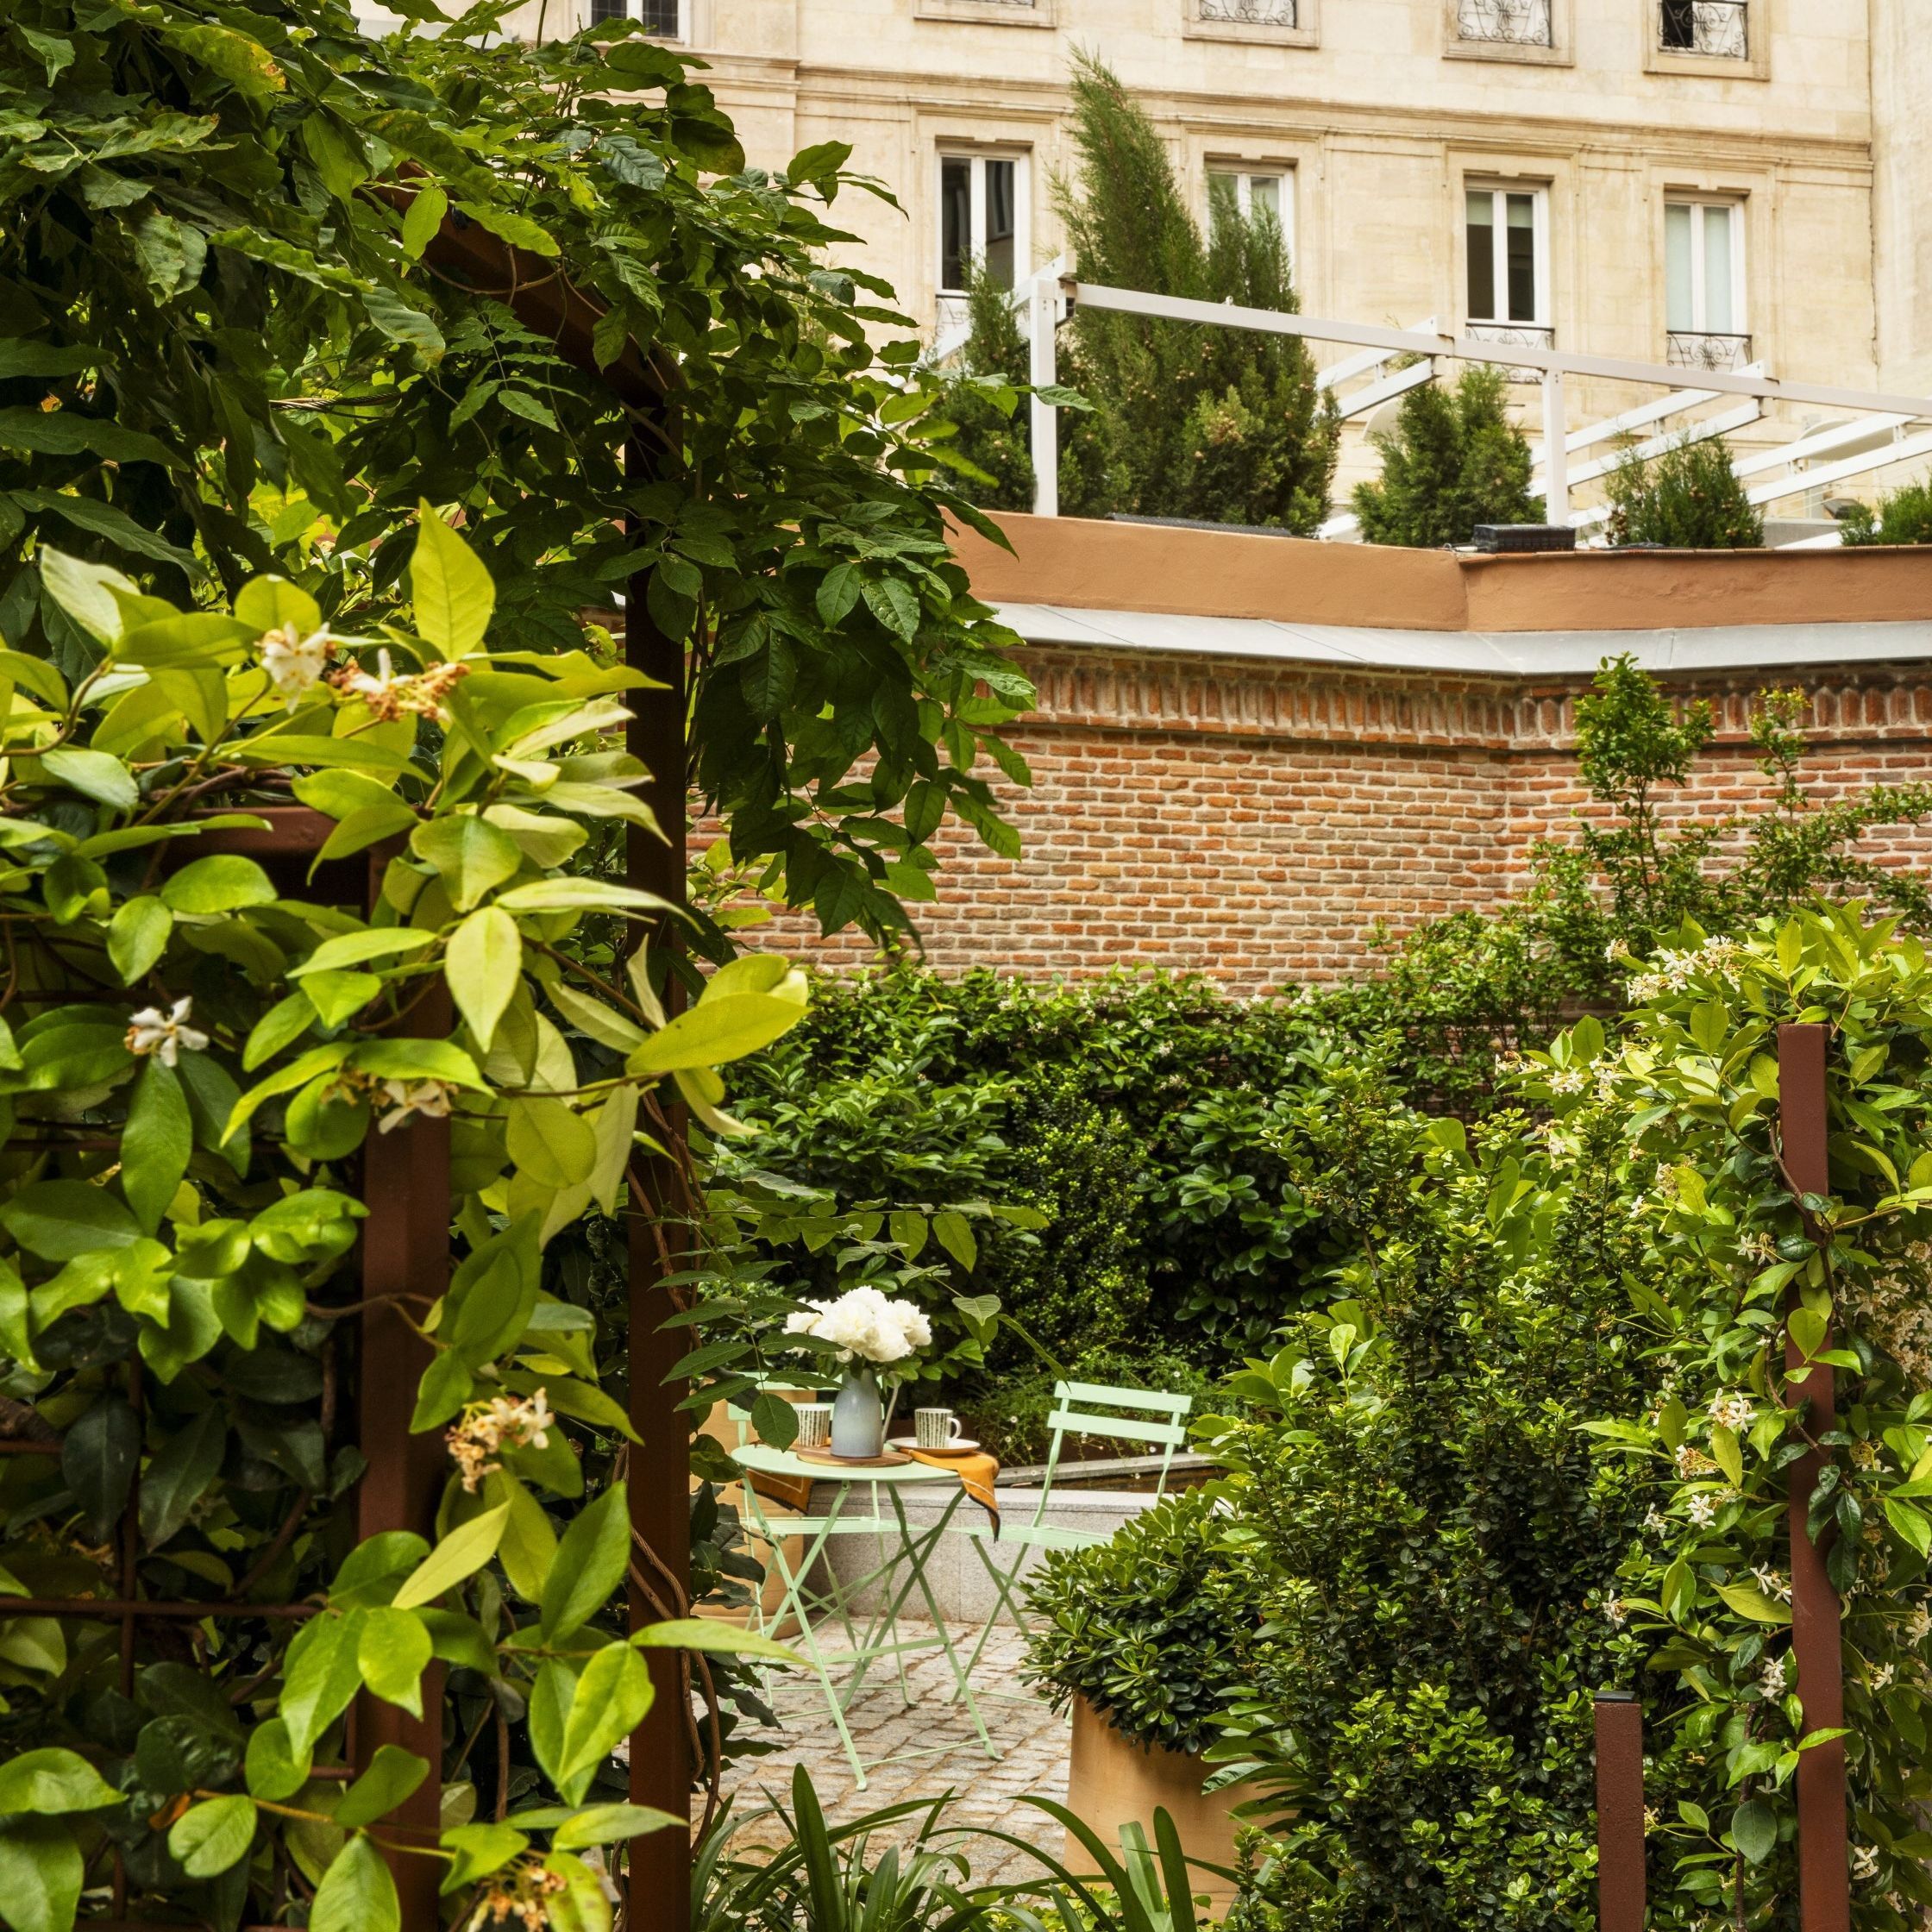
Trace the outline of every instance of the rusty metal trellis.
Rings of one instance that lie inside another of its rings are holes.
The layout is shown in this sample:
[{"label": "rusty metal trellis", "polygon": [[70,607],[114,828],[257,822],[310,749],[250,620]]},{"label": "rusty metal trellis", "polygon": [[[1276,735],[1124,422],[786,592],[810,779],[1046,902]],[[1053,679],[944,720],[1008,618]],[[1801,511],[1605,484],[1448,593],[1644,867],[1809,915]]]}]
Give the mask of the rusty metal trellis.
[{"label": "rusty metal trellis", "polygon": [[1641,1708],[1634,1692],[1607,1690],[1598,1691],[1594,1704],[1598,1858],[1599,1922],[1602,1932],[1643,1932],[1646,1912],[1646,1829]]}]

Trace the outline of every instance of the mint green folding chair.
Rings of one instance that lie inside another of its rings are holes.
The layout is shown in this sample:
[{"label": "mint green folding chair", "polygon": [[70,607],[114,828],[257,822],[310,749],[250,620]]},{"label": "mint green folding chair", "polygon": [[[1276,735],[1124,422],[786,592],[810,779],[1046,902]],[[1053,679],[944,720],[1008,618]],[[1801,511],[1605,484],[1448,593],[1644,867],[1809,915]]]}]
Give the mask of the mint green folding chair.
[{"label": "mint green folding chair", "polygon": [[[1064,1381],[1055,1383],[1055,1406],[1048,1419],[1050,1445],[1039,1496],[1030,1521],[1023,1524],[966,1522],[957,1532],[970,1539],[995,1588],[997,1600],[967,1665],[969,1674],[982,1652],[1004,1607],[1024,1633],[1029,1628],[1014,1590],[1027,1548],[1081,1548],[1107,1541],[1111,1534],[1067,1528],[1045,1522],[1065,1437],[1070,1433],[1158,1446],[1162,1452],[1155,1494],[1164,1495],[1174,1454],[1189,1439],[1184,1420],[1192,1408],[1191,1396]],[[1016,1552],[1009,1567],[996,1561],[994,1551],[1010,1547]],[[1107,1414],[1105,1408],[1130,1413]]]}]

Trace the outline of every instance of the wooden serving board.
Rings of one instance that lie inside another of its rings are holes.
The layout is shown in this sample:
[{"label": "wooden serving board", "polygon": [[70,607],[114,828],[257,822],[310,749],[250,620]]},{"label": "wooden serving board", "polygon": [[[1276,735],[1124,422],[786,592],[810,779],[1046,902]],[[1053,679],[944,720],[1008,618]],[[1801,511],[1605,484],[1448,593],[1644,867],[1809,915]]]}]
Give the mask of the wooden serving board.
[{"label": "wooden serving board", "polygon": [[912,1457],[895,1452],[889,1452],[878,1457],[860,1458],[836,1456],[828,1450],[808,1447],[795,1447],[792,1452],[802,1460],[841,1468],[894,1467],[905,1465],[914,1460]]}]

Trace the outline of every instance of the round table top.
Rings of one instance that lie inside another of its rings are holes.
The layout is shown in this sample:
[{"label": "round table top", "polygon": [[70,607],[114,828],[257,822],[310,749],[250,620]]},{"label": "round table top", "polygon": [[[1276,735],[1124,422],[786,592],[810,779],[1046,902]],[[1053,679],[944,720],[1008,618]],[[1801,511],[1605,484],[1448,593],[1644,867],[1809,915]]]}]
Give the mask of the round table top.
[{"label": "round table top", "polygon": [[762,1443],[750,1443],[731,1451],[732,1458],[744,1468],[772,1475],[842,1483],[873,1483],[895,1484],[957,1480],[957,1470],[919,1461],[888,1465],[844,1465],[804,1458],[787,1450],[780,1450]]}]

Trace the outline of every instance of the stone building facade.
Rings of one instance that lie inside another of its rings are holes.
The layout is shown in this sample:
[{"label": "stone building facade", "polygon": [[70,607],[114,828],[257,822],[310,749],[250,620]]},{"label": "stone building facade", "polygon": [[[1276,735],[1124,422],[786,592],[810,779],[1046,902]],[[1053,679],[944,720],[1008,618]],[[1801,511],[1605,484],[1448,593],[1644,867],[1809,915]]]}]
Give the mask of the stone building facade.
[{"label": "stone building facade", "polygon": [[[967,837],[944,840],[938,903],[918,909],[927,958],[944,971],[981,964],[1033,975],[1094,974],[1123,963],[1201,970],[1244,994],[1372,969],[1371,939],[1452,909],[1490,907],[1526,879],[1536,840],[1571,838],[1587,799],[1575,773],[1572,706],[1604,656],[1628,650],[1674,691],[1716,702],[1721,739],[1671,812],[1712,819],[1770,799],[1746,735],[1752,697],[1767,685],[1801,687],[1810,697],[1808,785],[1821,804],[1880,783],[1932,783],[1932,554],[1894,551],[1465,558],[1209,532],[1005,518],[1018,557],[963,537],[975,586],[1032,643],[1026,657],[1039,706],[1011,735],[1032,770],[1030,790],[1001,789],[1025,844],[1018,861],[999,859]],[[849,936],[827,946],[804,923],[783,920],[767,942],[842,966],[864,963],[869,949]],[[1932,826],[1874,837],[1866,856],[1914,867],[1932,861]]]}]

